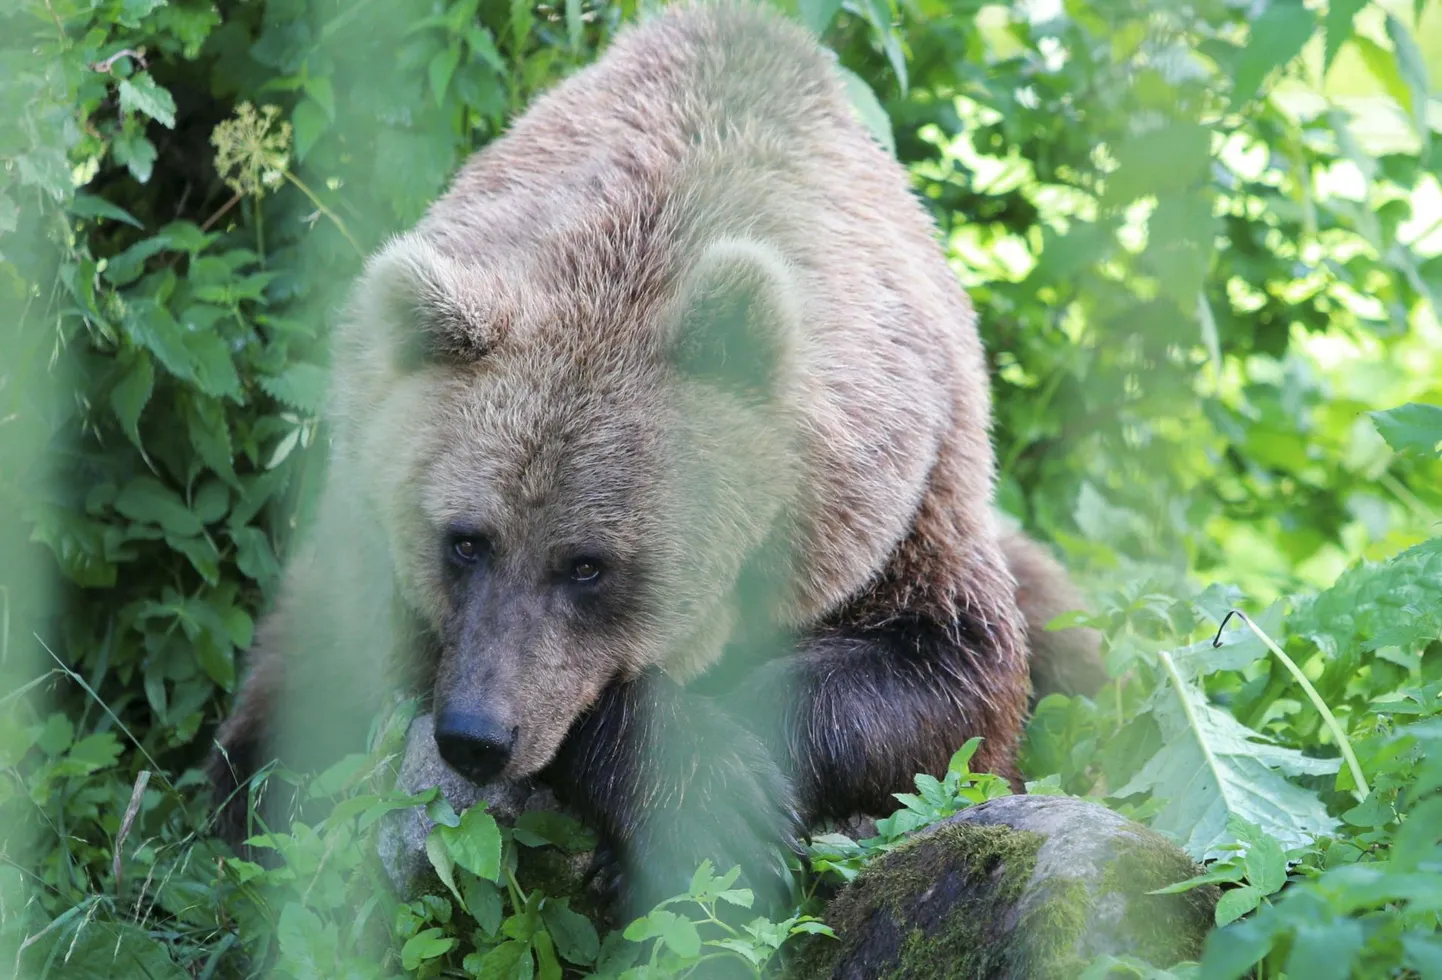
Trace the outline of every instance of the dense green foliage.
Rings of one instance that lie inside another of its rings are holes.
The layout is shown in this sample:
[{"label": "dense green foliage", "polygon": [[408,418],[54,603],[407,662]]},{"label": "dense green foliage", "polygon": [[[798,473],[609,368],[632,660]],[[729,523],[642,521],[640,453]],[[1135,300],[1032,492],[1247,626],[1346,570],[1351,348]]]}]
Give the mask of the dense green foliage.
[{"label": "dense green foliage", "polygon": [[[1032,719],[1025,766],[1036,790],[1094,796],[1176,838],[1228,885],[1203,963],[1174,975],[1327,977],[1442,976],[1442,539],[1433,537],[1442,507],[1442,102],[1442,11],[1436,3],[1077,0],[1009,5],[937,0],[798,0],[787,8],[841,55],[863,116],[911,169],[978,308],[994,371],[1004,507],[1063,551],[1090,586],[1114,681],[1096,700],[1048,698]],[[700,870],[688,896],[605,938],[566,902],[515,879],[519,850],[578,846],[579,830],[559,823],[501,829],[479,809],[458,815],[428,794],[442,893],[398,905],[357,843],[386,810],[413,803],[385,786],[398,726],[309,788],[340,805],[322,823],[275,829],[276,869],[238,862],[205,835],[210,808],[197,770],[322,464],[325,340],[331,313],[365,252],[415,219],[466,153],[495,135],[535,93],[600,51],[636,4],[575,0],[553,6],[486,0],[19,0],[0,12],[0,298],[9,326],[0,340],[0,826],[0,970],[31,976],[239,976],[266,955],[289,978],[585,973],[669,976],[722,954],[764,969],[792,932],[825,931],[808,916],[736,929],[718,910],[750,903],[733,878]],[[817,841],[817,871],[844,878],[905,831],[1005,788],[966,771],[963,752],[945,782],[924,778],[874,842]],[[1142,963],[1097,964],[1095,975],[1169,976]]]}]

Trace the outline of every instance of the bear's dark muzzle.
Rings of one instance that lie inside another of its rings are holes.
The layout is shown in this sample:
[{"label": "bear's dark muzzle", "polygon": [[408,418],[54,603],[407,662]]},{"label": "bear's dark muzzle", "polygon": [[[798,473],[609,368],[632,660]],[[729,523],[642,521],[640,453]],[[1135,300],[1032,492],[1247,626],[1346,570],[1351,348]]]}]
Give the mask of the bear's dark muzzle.
[{"label": "bear's dark muzzle", "polygon": [[501,774],[510,760],[518,735],[518,727],[507,729],[495,718],[485,713],[445,710],[437,716],[435,724],[435,741],[440,755],[449,766],[477,784],[487,783]]}]

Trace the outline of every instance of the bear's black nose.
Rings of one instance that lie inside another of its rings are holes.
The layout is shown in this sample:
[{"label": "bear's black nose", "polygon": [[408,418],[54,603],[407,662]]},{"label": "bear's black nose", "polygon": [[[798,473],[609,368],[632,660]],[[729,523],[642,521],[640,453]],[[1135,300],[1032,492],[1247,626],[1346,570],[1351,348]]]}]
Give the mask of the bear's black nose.
[{"label": "bear's black nose", "polygon": [[438,751],[448,765],[475,783],[483,784],[500,775],[510,759],[517,737],[518,728],[504,728],[495,717],[485,713],[456,710],[444,710],[436,718],[434,736]]}]

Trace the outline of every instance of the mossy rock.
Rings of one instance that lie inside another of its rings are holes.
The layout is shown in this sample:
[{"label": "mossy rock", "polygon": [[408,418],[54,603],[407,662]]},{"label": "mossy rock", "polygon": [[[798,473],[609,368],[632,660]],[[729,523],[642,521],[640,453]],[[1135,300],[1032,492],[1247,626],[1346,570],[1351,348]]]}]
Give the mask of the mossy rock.
[{"label": "mossy rock", "polygon": [[1219,893],[1213,885],[1174,895],[1146,894],[1200,873],[1200,867],[1165,838],[1097,804],[1064,796],[1013,796],[980,804],[916,835],[913,840],[875,862],[831,900],[826,916],[840,940],[816,936],[789,975],[799,980],[944,980],[1012,980],[1075,977],[1100,954],[1137,956],[1163,968],[1200,955]]}]

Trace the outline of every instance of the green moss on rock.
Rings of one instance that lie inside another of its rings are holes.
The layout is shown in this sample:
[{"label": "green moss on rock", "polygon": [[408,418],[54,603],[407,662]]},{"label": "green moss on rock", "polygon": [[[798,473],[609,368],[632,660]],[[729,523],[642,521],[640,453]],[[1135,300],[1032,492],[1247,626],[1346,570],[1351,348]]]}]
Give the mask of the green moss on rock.
[{"label": "green moss on rock", "polygon": [[926,832],[877,861],[833,899],[826,916],[840,940],[816,939],[790,974],[800,980],[1008,980],[1076,977],[1098,954],[1135,955],[1164,967],[1198,955],[1211,921],[1217,890],[1205,888],[1178,895],[1154,896],[1146,893],[1195,875],[1198,866],[1165,839],[1093,803],[1065,798],[1018,797],[984,804]]}]

